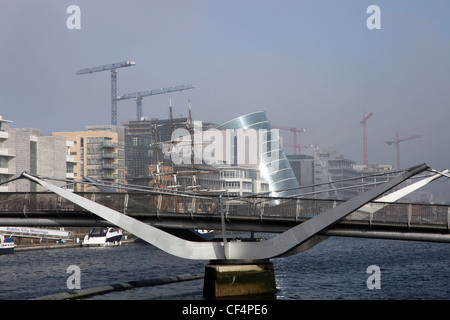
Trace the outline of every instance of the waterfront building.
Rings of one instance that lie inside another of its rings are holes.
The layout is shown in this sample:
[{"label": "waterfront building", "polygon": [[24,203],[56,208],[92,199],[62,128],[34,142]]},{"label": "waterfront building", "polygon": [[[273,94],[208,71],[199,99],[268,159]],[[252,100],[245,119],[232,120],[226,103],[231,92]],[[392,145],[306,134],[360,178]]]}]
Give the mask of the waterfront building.
[{"label": "waterfront building", "polygon": [[[0,183],[7,181],[14,176],[15,172],[9,169],[9,162],[13,156],[9,151],[9,150],[6,146],[6,141],[9,136],[8,128],[9,130],[9,123],[13,122],[10,120],[3,119],[0,114]],[[6,184],[0,186],[0,192],[2,191],[4,192],[9,191],[9,186]]]},{"label": "waterfront building", "polygon": [[[129,121],[125,123],[125,128],[126,132],[125,141],[126,162],[127,172],[126,178],[129,183],[147,186],[152,186],[154,183],[152,174],[156,171],[156,165],[161,166],[161,168],[166,168],[173,165],[170,159],[170,155],[163,153],[163,147],[162,143],[171,141],[173,131],[177,129],[189,129],[189,119],[184,117],[170,119],[144,118],[138,121]],[[181,182],[187,185],[192,185],[192,181],[187,181],[188,178],[181,178]],[[211,177],[205,178],[203,182],[207,184],[211,187]],[[166,183],[173,183],[173,180]]]},{"label": "waterfront building", "polygon": [[359,193],[358,189],[354,188],[344,189],[347,187],[354,186],[357,180],[340,181],[351,178],[357,178],[359,175],[353,167],[356,162],[345,158],[342,154],[333,150],[328,150],[322,147],[316,145],[314,148],[314,170],[315,184],[322,184],[327,182],[331,183],[315,187],[315,191],[319,191],[330,190],[330,191],[318,194],[317,198],[339,199],[346,200],[357,196]]},{"label": "waterfront building", "polygon": [[186,118],[162,119],[153,118],[151,119],[144,118],[138,121],[129,121],[125,123],[126,131],[128,135],[137,136],[145,136],[151,139],[155,143],[159,143],[163,142],[170,141],[173,130],[180,128],[187,128],[188,123],[188,119]]},{"label": "waterfront building", "polygon": [[74,156],[71,154],[72,152],[71,148],[75,145],[75,141],[66,140],[66,180],[68,181],[67,188],[68,190],[72,190],[72,192],[75,188],[75,183],[74,185],[75,179],[75,167],[79,162],[75,160]]},{"label": "waterfront building", "polygon": [[154,141],[151,137],[143,135],[135,135],[125,134],[125,164],[127,169],[126,174],[126,179],[128,183],[137,185],[148,186],[151,184],[152,178],[151,171],[149,171],[149,166],[156,165],[158,159],[160,155],[159,149],[153,144]]},{"label": "waterfront building", "polygon": [[[314,157],[306,155],[287,155],[287,158],[295,175],[300,186],[310,186],[315,184],[314,163]],[[301,193],[306,194],[311,193],[315,191],[315,187],[307,187],[305,188],[301,188]],[[313,197],[313,195],[310,196]]]},{"label": "waterfront building", "polygon": [[[153,143],[158,143],[167,142],[172,140],[172,132],[177,129],[189,129],[190,124],[190,120],[185,117],[179,117],[181,118],[165,119],[152,118],[150,119],[144,118],[138,121],[129,121],[125,123],[127,135],[136,136],[134,135],[144,136],[148,137],[152,139]],[[208,122],[203,122],[203,130],[216,126],[212,123]]]},{"label": "waterfront building", "polygon": [[241,196],[248,195],[255,193],[269,192],[269,184],[262,176],[258,169],[249,167],[220,165],[215,166],[197,165],[195,170],[188,166],[179,167],[177,181],[183,190],[195,190],[206,191],[214,193],[220,193],[235,196]]},{"label": "waterfront building", "polygon": [[229,166],[227,167],[219,167],[220,173],[219,175],[221,184],[220,185],[222,191],[225,191],[229,194],[239,196],[248,195],[254,193],[263,193],[269,191],[269,183],[262,177],[260,172],[258,169],[235,166]]},{"label": "waterfront building", "polygon": [[[79,165],[75,166],[73,170],[73,178],[79,180],[84,176],[88,176],[95,179],[116,183],[125,183],[125,152],[124,148],[125,142],[125,133],[124,128],[116,126],[87,126],[86,131],[72,132],[54,132],[53,136],[63,137],[69,141],[73,141],[73,145],[70,148],[70,154]],[[75,191],[86,191],[89,189],[84,185],[77,185]]]},{"label": "waterfront building", "polygon": [[[65,180],[67,176],[68,164],[66,154],[66,140],[60,137],[44,136],[40,129],[20,128],[11,128],[9,124],[13,121],[5,120],[0,116],[0,182],[4,182],[19,175],[24,171],[29,173],[57,179]],[[29,181],[22,179],[0,186],[0,191],[17,192],[44,191],[43,188]],[[65,182],[58,181],[56,185],[65,185]],[[75,163],[69,161],[72,165]]]},{"label": "waterfront building", "polygon": [[[257,168],[260,172],[261,176],[268,184],[269,191],[271,191],[271,196],[286,197],[300,195],[301,193],[297,179],[283,150],[276,131],[272,131],[271,125],[265,113],[261,111],[241,116],[225,123],[216,128],[222,131],[233,130],[235,131],[239,129],[245,130],[253,129],[259,132],[266,132],[266,134],[262,134],[262,140],[259,142],[260,154],[265,157],[258,164]],[[229,149],[232,153],[230,164],[238,166],[237,160],[239,156],[238,151],[241,150],[249,151],[238,146],[238,139],[235,137],[230,139],[230,144]]]}]

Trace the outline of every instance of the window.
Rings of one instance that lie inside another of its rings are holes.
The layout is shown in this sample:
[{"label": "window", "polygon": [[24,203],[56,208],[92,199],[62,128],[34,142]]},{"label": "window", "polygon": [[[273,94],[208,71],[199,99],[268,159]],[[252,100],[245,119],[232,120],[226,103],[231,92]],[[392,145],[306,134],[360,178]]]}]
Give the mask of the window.
[{"label": "window", "polygon": [[8,162],[7,158],[3,157],[0,156],[0,168],[8,168]]}]

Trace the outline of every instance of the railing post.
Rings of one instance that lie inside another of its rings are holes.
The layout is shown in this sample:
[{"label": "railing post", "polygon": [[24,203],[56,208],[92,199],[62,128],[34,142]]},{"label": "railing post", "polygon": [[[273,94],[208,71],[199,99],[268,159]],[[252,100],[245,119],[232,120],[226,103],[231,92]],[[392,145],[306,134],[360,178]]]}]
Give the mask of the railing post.
[{"label": "railing post", "polygon": [[448,207],[447,212],[447,230],[450,231],[450,207]]},{"label": "railing post", "polygon": [[123,214],[126,214],[127,209],[129,200],[129,195],[130,194],[126,193],[124,199],[123,210]]},{"label": "railing post", "polygon": [[228,253],[229,251],[227,237],[226,232],[225,217],[224,213],[222,200],[222,196],[219,196],[219,208],[221,216],[221,220],[222,234],[223,240],[224,254],[227,259],[229,255]]},{"label": "railing post", "polygon": [[59,195],[57,195],[57,206],[56,210],[58,213],[61,209],[62,205],[62,197]]},{"label": "railing post", "polygon": [[296,201],[296,205],[295,220],[297,224],[298,222],[298,218],[300,214],[301,206],[301,201],[302,200],[298,199]]},{"label": "railing post", "polygon": [[408,230],[410,230],[410,228],[412,217],[412,204],[409,204],[408,207],[408,213],[407,211],[408,216],[407,227],[408,225]]},{"label": "railing post", "polygon": [[157,200],[157,217],[160,221],[161,220],[160,217],[160,211],[161,207],[162,197],[161,195],[158,195]]},{"label": "railing post", "polygon": [[265,198],[261,203],[260,218],[261,224],[263,221],[263,217],[265,205]]},{"label": "railing post", "polygon": [[25,198],[23,209],[23,213],[26,218],[27,216],[27,205],[29,205],[29,195],[30,194],[26,193]]}]

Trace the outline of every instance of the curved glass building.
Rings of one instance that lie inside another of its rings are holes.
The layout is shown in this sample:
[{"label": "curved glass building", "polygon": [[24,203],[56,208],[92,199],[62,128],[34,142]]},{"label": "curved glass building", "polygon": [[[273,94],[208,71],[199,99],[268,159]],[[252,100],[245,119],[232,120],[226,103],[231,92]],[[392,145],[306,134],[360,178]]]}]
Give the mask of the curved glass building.
[{"label": "curved glass building", "polygon": [[[258,136],[259,163],[258,161],[260,173],[269,182],[269,190],[272,191],[270,195],[276,197],[286,197],[300,195],[301,193],[297,179],[283,150],[279,142],[278,130],[273,130],[265,112],[261,111],[241,116],[225,123],[217,127],[218,130],[229,130],[235,132],[244,132],[249,133],[253,128],[253,133]],[[239,143],[237,135],[231,142],[235,157],[234,158],[235,165],[239,165],[235,160],[239,158],[239,152],[243,153],[247,153],[247,157],[250,157],[250,151],[239,148]],[[256,143],[253,140],[249,143]]]}]

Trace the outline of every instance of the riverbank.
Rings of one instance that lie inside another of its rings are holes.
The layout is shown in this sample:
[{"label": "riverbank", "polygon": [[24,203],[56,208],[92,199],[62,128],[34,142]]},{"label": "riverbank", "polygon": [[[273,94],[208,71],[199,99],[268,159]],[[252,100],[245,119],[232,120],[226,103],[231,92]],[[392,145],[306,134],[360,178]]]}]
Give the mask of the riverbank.
[{"label": "riverbank", "polygon": [[[74,242],[70,242],[66,243],[46,243],[36,244],[16,245],[13,251],[18,252],[26,251],[39,250],[57,249],[70,248],[81,247],[81,242],[76,243]],[[128,239],[126,240],[122,240],[121,242],[122,244],[126,244],[135,242],[135,239]]]},{"label": "riverbank", "polygon": [[57,249],[66,248],[76,247],[80,247],[82,243],[57,243],[49,244],[51,243],[47,243],[43,244],[36,244],[20,245],[16,245],[14,249],[15,252],[27,251],[36,250]]}]

